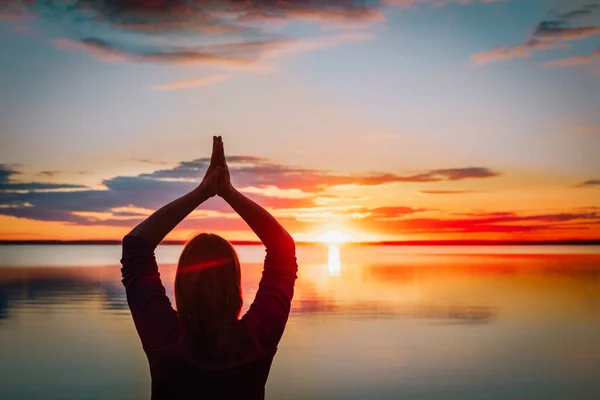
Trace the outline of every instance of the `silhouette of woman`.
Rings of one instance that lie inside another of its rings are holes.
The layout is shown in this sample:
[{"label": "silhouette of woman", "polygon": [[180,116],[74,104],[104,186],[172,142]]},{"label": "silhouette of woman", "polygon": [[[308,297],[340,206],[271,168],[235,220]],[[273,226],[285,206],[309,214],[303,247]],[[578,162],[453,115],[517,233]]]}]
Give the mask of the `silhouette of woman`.
[{"label": "silhouette of woman", "polygon": [[[150,366],[152,399],[264,399],[265,386],[271,364],[288,318],[297,272],[295,244],[291,236],[266,210],[243,195],[232,186],[220,137],[213,137],[213,150],[210,165],[200,185],[189,193],[159,209],[123,238],[122,275],[132,316]],[[153,250],[172,229],[205,200],[216,195],[222,197],[252,229],[267,248],[263,273],[255,299],[246,314],[239,318],[242,302],[240,265],[236,252],[230,243],[217,235],[204,233],[198,235],[187,243],[179,259],[175,281],[175,297],[177,313],[172,307],[161,281]]]}]

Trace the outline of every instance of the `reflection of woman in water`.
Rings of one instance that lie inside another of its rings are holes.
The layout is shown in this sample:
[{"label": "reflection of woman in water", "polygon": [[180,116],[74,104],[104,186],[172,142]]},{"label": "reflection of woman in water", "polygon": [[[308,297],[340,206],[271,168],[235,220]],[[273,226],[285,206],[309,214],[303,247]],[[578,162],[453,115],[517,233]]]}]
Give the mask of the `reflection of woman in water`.
[{"label": "reflection of woman in water", "polygon": [[[297,270],[294,241],[288,233],[268,212],[236,190],[231,184],[220,137],[214,137],[211,162],[204,178],[196,189],[163,207],[133,229],[123,240],[122,274],[128,302],[136,328],[149,361],[152,383],[152,399],[202,398],[207,399],[263,399],[265,385],[273,358],[288,318]],[[154,255],[154,249],[172,229],[205,200],[216,195],[222,197],[246,222],[266,246],[266,254],[262,278],[254,301],[245,315],[239,319],[242,303],[239,260],[231,244],[217,235],[203,233],[193,238],[185,247],[179,259],[175,281],[175,299],[178,311],[174,311],[162,285]]]}]

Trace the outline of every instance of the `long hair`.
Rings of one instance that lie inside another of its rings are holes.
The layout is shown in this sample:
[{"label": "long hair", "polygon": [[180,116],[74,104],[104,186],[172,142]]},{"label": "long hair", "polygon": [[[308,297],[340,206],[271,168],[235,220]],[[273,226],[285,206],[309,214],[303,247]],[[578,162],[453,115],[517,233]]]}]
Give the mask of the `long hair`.
[{"label": "long hair", "polygon": [[224,357],[228,350],[224,347],[226,339],[231,333],[239,317],[243,301],[241,290],[241,275],[239,259],[233,247],[228,241],[217,235],[203,233],[196,236],[186,244],[179,259],[175,280],[175,298],[179,315],[183,322],[194,352],[198,353],[207,358],[216,359]]}]

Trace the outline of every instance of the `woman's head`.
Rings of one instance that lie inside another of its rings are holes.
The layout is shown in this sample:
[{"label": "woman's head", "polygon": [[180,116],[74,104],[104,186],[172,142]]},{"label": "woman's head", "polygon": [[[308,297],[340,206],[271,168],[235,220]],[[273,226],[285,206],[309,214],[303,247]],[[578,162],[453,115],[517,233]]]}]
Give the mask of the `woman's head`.
[{"label": "woman's head", "polygon": [[226,240],[217,235],[202,233],[193,238],[185,247],[179,259],[175,281],[175,295],[177,308],[180,316],[193,333],[200,334],[208,329],[215,333],[238,319],[242,304],[240,264],[236,253],[232,245]]}]

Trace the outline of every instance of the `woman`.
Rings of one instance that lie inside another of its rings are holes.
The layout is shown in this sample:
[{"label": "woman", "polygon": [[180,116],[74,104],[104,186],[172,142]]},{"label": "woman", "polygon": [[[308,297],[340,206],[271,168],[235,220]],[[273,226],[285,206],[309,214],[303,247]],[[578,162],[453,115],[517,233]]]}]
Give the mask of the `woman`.
[{"label": "woman", "polygon": [[[264,209],[233,188],[226,163],[221,137],[214,137],[211,163],[200,185],[189,193],[161,208],[132,230],[123,240],[122,274],[128,302],[136,328],[149,362],[152,381],[152,399],[263,399],[265,385],[273,358],[288,318],[297,270],[294,241],[285,229]],[[207,199],[216,195],[222,197],[253,230],[266,247],[264,270],[255,299],[245,315],[239,318],[242,303],[239,260],[231,244],[217,235],[203,233],[193,238],[185,247],[179,259],[175,281],[175,297],[177,313],[172,307],[161,282],[153,250],[175,226]]]}]

